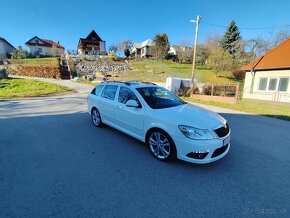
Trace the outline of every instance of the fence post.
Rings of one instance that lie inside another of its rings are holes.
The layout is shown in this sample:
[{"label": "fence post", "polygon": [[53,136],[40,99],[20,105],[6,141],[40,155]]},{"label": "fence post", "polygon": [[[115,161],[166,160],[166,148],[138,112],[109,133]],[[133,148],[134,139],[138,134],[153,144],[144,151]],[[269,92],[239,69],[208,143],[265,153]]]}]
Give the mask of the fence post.
[{"label": "fence post", "polygon": [[211,96],[213,96],[213,82],[211,85]]},{"label": "fence post", "polygon": [[235,103],[237,103],[239,92],[239,82],[236,86],[235,99]]}]

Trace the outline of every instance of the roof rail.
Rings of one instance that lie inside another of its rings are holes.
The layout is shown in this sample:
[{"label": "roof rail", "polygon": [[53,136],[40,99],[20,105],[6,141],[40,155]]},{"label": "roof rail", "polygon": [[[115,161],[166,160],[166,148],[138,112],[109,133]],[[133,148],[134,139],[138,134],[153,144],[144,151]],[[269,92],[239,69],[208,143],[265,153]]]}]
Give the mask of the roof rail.
[{"label": "roof rail", "polygon": [[133,81],[128,81],[131,82],[136,82],[145,84],[158,85],[156,84],[151,82],[141,81],[135,80]]},{"label": "roof rail", "polygon": [[118,81],[104,81],[104,83],[122,83],[129,86],[131,85],[130,82]]}]

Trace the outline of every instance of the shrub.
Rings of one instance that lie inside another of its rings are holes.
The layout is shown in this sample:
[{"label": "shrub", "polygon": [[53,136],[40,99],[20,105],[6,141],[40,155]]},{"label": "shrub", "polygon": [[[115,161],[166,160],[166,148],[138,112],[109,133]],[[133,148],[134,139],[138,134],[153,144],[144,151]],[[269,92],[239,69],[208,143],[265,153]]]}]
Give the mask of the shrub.
[{"label": "shrub", "polygon": [[15,50],[11,52],[11,58],[14,59],[24,59],[28,56],[27,55],[26,51],[22,50]]},{"label": "shrub", "polygon": [[243,80],[245,77],[245,72],[244,71],[236,70],[232,72],[232,74],[236,80]]},{"label": "shrub", "polygon": [[8,78],[8,76],[7,72],[5,68],[0,68],[0,79],[4,79]]}]

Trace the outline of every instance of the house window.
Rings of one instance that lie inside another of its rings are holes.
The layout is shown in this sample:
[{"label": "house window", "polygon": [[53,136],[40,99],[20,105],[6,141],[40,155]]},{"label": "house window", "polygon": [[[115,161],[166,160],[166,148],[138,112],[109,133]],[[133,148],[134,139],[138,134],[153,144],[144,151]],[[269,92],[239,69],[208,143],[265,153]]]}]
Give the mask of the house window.
[{"label": "house window", "polygon": [[271,91],[275,91],[277,88],[277,83],[278,79],[276,78],[270,78],[268,90]]},{"label": "house window", "polygon": [[259,83],[258,91],[275,91],[286,92],[288,88],[289,80],[289,78],[260,78]]},{"label": "house window", "polygon": [[278,91],[281,91],[286,92],[288,88],[289,78],[280,78],[279,84]]},{"label": "house window", "polygon": [[260,78],[259,84],[259,88],[257,88],[261,91],[265,91],[267,87],[267,80],[269,79],[265,78]]}]

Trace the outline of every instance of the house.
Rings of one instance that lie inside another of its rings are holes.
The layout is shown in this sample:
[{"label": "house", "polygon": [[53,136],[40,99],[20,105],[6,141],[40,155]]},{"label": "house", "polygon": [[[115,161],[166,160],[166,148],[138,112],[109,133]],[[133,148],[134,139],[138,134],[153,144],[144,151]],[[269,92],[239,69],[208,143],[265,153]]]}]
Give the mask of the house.
[{"label": "house", "polygon": [[78,44],[77,50],[78,54],[89,54],[93,55],[106,54],[106,42],[102,40],[98,34],[93,30],[92,30],[90,34],[85,38],[80,38]]},{"label": "house", "polygon": [[0,36],[0,59],[2,58],[6,58],[7,56],[8,55],[14,50],[16,49],[6,40]]},{"label": "house", "polygon": [[26,42],[25,44],[28,48],[30,54],[36,56],[60,56],[64,55],[64,48],[59,42],[55,42],[51,40],[47,39],[42,39],[36,36]]},{"label": "house", "polygon": [[133,43],[132,47],[131,48],[131,55],[132,53],[135,57],[139,57],[143,58],[145,57],[147,58],[152,56],[152,47],[154,44],[153,40],[149,39],[147,39],[147,40],[141,43]]},{"label": "house", "polygon": [[175,61],[179,61],[188,63],[191,62],[192,58],[191,56],[192,52],[192,48],[187,46],[178,46],[174,45],[172,46],[171,46],[168,52],[168,56],[167,59]]},{"label": "house", "polygon": [[190,51],[192,50],[192,48],[187,46],[178,46],[174,45],[172,46],[171,46],[168,52],[169,55],[173,55],[178,56],[178,54],[179,52]]},{"label": "house", "polygon": [[268,52],[247,65],[244,66],[240,69],[246,73],[243,94],[243,98],[248,99],[253,99],[271,101],[282,102],[286,102],[290,103],[290,86],[289,82],[290,76],[290,38],[289,38],[283,42],[279,45]]}]

